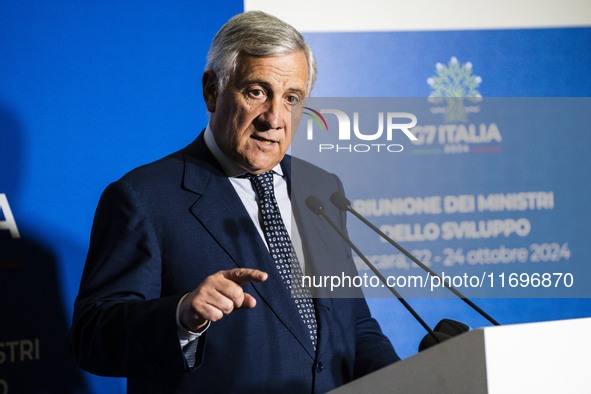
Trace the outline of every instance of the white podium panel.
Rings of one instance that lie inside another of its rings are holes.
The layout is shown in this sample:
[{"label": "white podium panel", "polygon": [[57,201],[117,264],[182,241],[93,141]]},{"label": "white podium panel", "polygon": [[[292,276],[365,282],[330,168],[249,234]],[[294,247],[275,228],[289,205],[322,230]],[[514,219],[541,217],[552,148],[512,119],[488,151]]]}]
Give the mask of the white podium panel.
[{"label": "white podium panel", "polygon": [[357,393],[427,393],[491,394],[532,393],[541,394],[570,393],[591,393],[591,318],[491,327],[475,330],[461,335],[350,383],[331,392],[336,394]]}]

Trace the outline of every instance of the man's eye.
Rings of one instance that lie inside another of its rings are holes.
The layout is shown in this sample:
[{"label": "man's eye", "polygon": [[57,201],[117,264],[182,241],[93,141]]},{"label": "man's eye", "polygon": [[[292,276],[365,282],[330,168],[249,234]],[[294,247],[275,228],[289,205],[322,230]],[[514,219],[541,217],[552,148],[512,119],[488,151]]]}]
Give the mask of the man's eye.
[{"label": "man's eye", "polygon": [[300,98],[297,96],[293,95],[291,96],[287,96],[286,100],[289,104],[294,105],[298,104],[300,102]]},{"label": "man's eye", "polygon": [[249,95],[254,98],[261,98],[265,96],[265,92],[261,89],[250,89],[248,92]]}]

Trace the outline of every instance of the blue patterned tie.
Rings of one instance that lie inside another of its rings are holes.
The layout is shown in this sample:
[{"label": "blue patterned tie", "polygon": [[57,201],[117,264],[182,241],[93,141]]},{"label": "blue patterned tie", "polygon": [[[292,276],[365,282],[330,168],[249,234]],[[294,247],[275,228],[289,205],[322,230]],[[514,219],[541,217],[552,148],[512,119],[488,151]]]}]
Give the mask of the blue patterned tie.
[{"label": "blue patterned tie", "polygon": [[276,267],[287,288],[290,292],[303,322],[308,329],[314,349],[316,349],[317,331],[317,326],[314,306],[309,289],[301,286],[302,270],[297,257],[287,230],[282,219],[274,193],[273,176],[273,170],[259,175],[246,175],[251,181],[257,194],[262,226],[271,256],[275,262]]}]

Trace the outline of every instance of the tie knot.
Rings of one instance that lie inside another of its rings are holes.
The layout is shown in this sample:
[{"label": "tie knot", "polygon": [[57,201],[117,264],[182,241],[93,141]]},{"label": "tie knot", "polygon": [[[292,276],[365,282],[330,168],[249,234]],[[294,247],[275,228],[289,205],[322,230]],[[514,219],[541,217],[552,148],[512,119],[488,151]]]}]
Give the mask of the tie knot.
[{"label": "tie knot", "polygon": [[255,190],[259,196],[265,196],[273,193],[273,171],[269,171],[264,173],[256,175],[252,174],[247,174],[246,177],[250,179],[254,186]]}]

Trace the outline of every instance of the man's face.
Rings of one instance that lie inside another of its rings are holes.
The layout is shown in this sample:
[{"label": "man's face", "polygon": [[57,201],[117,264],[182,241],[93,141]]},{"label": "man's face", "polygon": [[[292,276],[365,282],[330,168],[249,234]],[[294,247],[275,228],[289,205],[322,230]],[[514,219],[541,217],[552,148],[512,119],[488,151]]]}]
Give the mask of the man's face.
[{"label": "man's face", "polygon": [[211,114],[210,125],[217,144],[224,153],[246,171],[256,174],[265,172],[271,169],[281,161],[290,146],[293,132],[299,122],[306,93],[308,73],[306,57],[302,51],[294,53],[267,57],[239,56],[236,72],[230,79],[225,89],[221,92],[215,92],[215,76],[210,72],[206,72],[203,77],[204,96],[208,110]]}]

